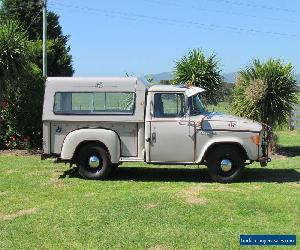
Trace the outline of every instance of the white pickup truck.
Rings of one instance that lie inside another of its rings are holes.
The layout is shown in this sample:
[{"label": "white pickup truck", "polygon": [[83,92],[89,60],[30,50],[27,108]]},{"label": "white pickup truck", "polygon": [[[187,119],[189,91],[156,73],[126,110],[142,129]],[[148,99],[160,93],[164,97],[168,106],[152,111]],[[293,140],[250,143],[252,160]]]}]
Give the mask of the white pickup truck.
[{"label": "white pickup truck", "polygon": [[79,172],[84,178],[93,179],[105,179],[121,162],[144,162],[152,164],[183,164],[206,165],[212,179],[219,182],[230,182],[238,180],[242,175],[244,166],[258,160],[264,167],[270,160],[268,153],[267,126],[247,119],[213,112],[207,112],[201,101],[201,93],[205,90],[195,87],[188,88],[182,85],[158,85],[150,86],[139,78],[126,77],[112,78],[105,77],[95,78],[63,77],[65,78],[48,78],[46,83],[43,112],[43,159],[51,156],[57,157],[57,161],[75,163],[79,168]]}]

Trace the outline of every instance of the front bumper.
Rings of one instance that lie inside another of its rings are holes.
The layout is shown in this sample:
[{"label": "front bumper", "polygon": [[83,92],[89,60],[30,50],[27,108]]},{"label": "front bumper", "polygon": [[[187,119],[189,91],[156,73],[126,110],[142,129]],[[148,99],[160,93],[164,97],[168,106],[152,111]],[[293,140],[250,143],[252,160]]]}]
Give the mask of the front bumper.
[{"label": "front bumper", "polygon": [[271,162],[271,158],[269,156],[269,143],[271,142],[272,134],[272,128],[269,126],[265,124],[263,124],[263,130],[261,134],[261,143],[262,155],[258,160],[260,163],[261,167],[266,167],[269,162]]},{"label": "front bumper", "polygon": [[259,160],[261,167],[266,167],[269,162],[271,162],[271,158],[270,158],[267,156],[262,156],[264,157],[260,157]]}]

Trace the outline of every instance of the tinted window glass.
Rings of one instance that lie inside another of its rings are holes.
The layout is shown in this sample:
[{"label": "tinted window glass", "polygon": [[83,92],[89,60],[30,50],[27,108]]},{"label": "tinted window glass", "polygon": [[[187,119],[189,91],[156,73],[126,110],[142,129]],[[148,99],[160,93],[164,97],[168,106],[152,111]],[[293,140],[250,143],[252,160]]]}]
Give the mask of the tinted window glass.
[{"label": "tinted window glass", "polygon": [[188,99],[190,114],[191,116],[198,115],[199,115],[206,112],[206,109],[204,105],[201,100],[200,96],[196,95],[194,96],[193,96]]},{"label": "tinted window glass", "polygon": [[133,114],[134,110],[134,97],[135,97],[134,93],[120,92],[107,92],[95,93],[73,92],[75,93],[67,92],[60,92],[55,94],[54,103],[54,113],[69,114],[88,114],[92,113],[99,114],[112,114],[116,113],[125,114]]},{"label": "tinted window glass", "polygon": [[185,113],[185,101],[184,96],[183,94],[173,93],[158,93],[154,95],[154,117],[183,117]]}]

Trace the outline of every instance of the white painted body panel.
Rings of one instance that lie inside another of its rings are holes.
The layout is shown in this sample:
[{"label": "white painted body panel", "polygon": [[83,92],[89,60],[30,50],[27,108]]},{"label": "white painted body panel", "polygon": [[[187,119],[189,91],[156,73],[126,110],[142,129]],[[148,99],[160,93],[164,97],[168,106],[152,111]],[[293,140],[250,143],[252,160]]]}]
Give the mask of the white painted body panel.
[{"label": "white painted body panel", "polygon": [[83,142],[88,141],[93,141],[97,142],[97,141],[102,143],[107,147],[109,155],[110,155],[112,163],[118,163],[120,159],[120,140],[116,132],[111,130],[101,129],[79,129],[69,133],[67,136],[66,136],[62,145],[61,156],[61,160],[71,160],[78,145]]},{"label": "white painted body panel", "polygon": [[[147,138],[151,138],[154,131],[156,134],[156,141],[154,144],[152,141],[145,144],[146,152],[146,162],[172,162],[193,163],[198,164],[202,162],[206,152],[210,146],[219,143],[234,143],[244,147],[248,160],[257,160],[262,154],[261,148],[254,144],[251,137],[259,134],[262,129],[262,125],[248,119],[216,113],[207,113],[202,115],[179,118],[154,118],[153,113],[154,104],[153,101],[155,92],[159,92],[157,87],[153,90],[152,86],[149,91],[147,105],[145,133]],[[184,88],[173,88],[173,92],[184,93]],[[171,152],[173,152],[173,158],[170,159]],[[166,93],[166,86],[162,89]]]},{"label": "white painted body panel", "polygon": [[[131,77],[96,77],[92,78],[86,77],[49,77],[46,82],[42,121],[64,121],[68,122],[77,121],[81,121],[92,122],[96,121],[103,122],[144,122],[145,96],[147,85],[137,78]],[[56,92],[95,92],[93,93],[102,92],[135,92],[135,110],[134,115],[70,115],[56,114],[53,112],[54,102],[54,97]],[[97,87],[101,83],[101,88]]]},{"label": "white painted body panel", "polygon": [[138,145],[142,143],[139,147],[143,147],[144,140],[143,139],[143,128],[142,123],[125,123],[105,122],[99,123],[101,122],[60,122],[51,122],[51,152],[58,155],[61,153],[62,145],[64,140],[69,133],[76,130],[84,128],[102,128],[111,130],[116,132],[120,138],[121,142],[121,156],[126,157],[138,157]]},{"label": "white painted body panel", "polygon": [[197,131],[196,154],[196,158],[195,162],[200,163],[203,159],[204,154],[210,146],[219,143],[229,143],[227,144],[233,143],[241,145],[245,149],[247,156],[249,160],[257,160],[259,156],[258,153],[258,147],[252,142],[250,138],[254,135],[252,132],[242,132],[220,131],[216,132],[212,131],[208,132],[201,131]]},{"label": "white painted body panel", "polygon": [[43,153],[45,154],[49,154],[47,155],[51,154],[51,136],[50,132],[51,128],[50,126],[50,122],[43,122]]},{"label": "white painted body panel", "polygon": [[191,121],[193,121],[195,125],[196,129],[196,162],[201,162],[206,151],[211,145],[218,143],[236,143],[242,146],[245,150],[249,160],[256,160],[263,154],[260,147],[260,151],[251,138],[255,135],[258,135],[262,129],[262,125],[254,121],[244,118],[212,112],[205,115],[191,117]]},{"label": "white painted body panel", "polygon": [[[120,157],[129,158],[143,159],[144,147],[144,123],[145,97],[147,84],[135,77],[83,77],[56,77],[47,79],[46,84],[43,111],[43,153],[49,155],[56,155],[65,160],[70,160],[73,155],[71,151],[79,145],[81,139],[100,140],[106,145],[103,141],[108,143],[107,147],[111,149],[111,156],[114,163],[118,162]],[[53,110],[55,93],[60,92],[123,92],[135,92],[135,108],[133,114],[125,115],[107,115],[103,114],[99,115],[91,114],[87,115],[73,114],[55,114]],[[119,138],[119,144],[117,149],[111,148],[115,143],[110,141],[107,134],[100,131],[94,128],[104,128],[115,132],[108,134],[117,134]],[[93,130],[82,130],[87,129],[93,128]]]},{"label": "white painted body panel", "polygon": [[[103,143],[108,149],[113,164],[122,161],[145,161],[149,163],[183,163],[196,164],[203,163],[203,158],[210,146],[220,143],[235,143],[240,145],[244,148],[249,160],[258,160],[262,153],[252,139],[253,135],[258,135],[262,129],[261,124],[243,118],[215,113],[206,113],[202,115],[188,117],[188,113],[183,118],[153,118],[153,102],[155,93],[162,92],[182,93],[187,94],[187,88],[183,86],[175,86],[157,85],[149,88],[136,78],[49,78],[46,84],[43,120],[43,149],[45,154],[54,154],[65,160],[71,160],[78,145],[85,141],[98,141]],[[135,103],[134,115],[65,115],[53,113],[54,96],[56,92],[64,91],[83,91],[90,92],[113,91],[132,91],[136,94]],[[99,89],[96,84],[100,82],[104,85]],[[147,103],[145,103],[146,91],[148,90]],[[154,132],[156,141],[151,140]]]},{"label": "white painted body panel", "polygon": [[150,124],[151,128],[151,133],[156,135],[156,141],[150,143],[150,157],[149,161],[154,162],[194,162],[194,142],[195,128],[189,124],[189,121],[176,118],[174,119],[153,119]]},{"label": "white painted body panel", "polygon": [[195,117],[194,120],[197,121],[201,122],[202,129],[206,131],[209,130],[229,130],[234,132],[237,131],[257,131],[257,132],[261,131],[262,127],[260,123],[244,118],[239,117],[231,115],[221,114],[222,113],[211,112],[204,116]]}]

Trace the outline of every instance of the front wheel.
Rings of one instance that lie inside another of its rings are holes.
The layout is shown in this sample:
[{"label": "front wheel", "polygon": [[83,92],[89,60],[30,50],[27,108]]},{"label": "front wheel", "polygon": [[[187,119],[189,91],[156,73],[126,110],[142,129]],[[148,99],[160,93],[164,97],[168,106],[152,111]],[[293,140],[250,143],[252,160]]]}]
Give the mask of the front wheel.
[{"label": "front wheel", "polygon": [[108,177],[111,171],[110,162],[110,160],[108,154],[104,148],[99,145],[95,143],[91,143],[86,145],[81,148],[77,156],[77,164],[79,168],[79,173],[83,178],[90,179],[104,179]]},{"label": "front wheel", "polygon": [[237,147],[229,145],[220,145],[215,148],[208,156],[207,162],[208,164],[208,171],[212,179],[217,182],[224,183],[229,183],[237,181],[242,177],[244,168],[244,158],[241,150]]}]

